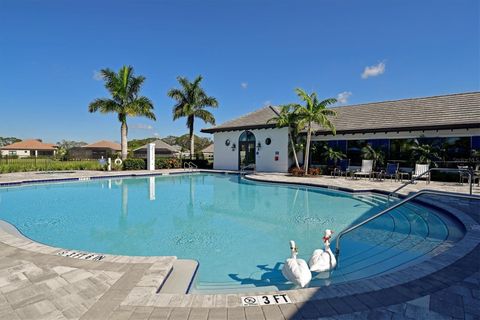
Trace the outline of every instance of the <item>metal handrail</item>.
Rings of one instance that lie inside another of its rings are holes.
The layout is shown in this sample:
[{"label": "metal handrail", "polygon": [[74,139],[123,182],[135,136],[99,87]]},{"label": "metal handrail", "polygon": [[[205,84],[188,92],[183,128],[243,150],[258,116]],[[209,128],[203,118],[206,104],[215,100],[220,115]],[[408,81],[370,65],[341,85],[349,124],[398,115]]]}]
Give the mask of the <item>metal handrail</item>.
[{"label": "metal handrail", "polygon": [[193,170],[193,168],[198,169],[198,166],[192,162],[184,162],[183,167],[185,170],[188,167],[192,172]]},{"label": "metal handrail", "polygon": [[426,175],[433,171],[455,172],[465,172],[468,174],[469,178],[469,194],[472,195],[473,189],[472,173],[470,169],[450,168],[431,168],[426,171],[422,173],[414,178],[413,177],[407,182],[388,194],[387,198],[388,202],[387,202],[389,205],[390,201],[390,197],[408,185],[413,183],[413,182]]},{"label": "metal handrail", "polygon": [[337,257],[340,252],[340,241],[343,236],[348,233],[387,213],[423,194],[428,194],[459,197],[462,198],[466,198],[480,200],[479,196],[458,193],[446,192],[442,191],[426,190],[422,190],[410,196],[390,207],[355,225],[346,229],[342,230],[338,235],[336,239],[336,246],[335,253]]},{"label": "metal handrail", "polygon": [[256,164],[251,164],[244,166],[240,168],[240,171],[241,173],[246,171],[246,169],[252,168],[255,173],[256,166],[254,165]]}]

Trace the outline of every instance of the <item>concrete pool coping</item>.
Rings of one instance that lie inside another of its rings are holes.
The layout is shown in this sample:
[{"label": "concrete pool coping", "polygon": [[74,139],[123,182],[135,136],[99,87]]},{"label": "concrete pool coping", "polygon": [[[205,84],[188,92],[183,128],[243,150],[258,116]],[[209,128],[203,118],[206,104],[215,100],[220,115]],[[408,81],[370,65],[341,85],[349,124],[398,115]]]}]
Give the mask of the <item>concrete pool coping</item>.
[{"label": "concrete pool coping", "polygon": [[[437,247],[435,256],[410,267],[377,277],[336,284],[327,287],[299,289],[285,291],[255,292],[236,294],[168,294],[156,293],[157,288],[163,283],[171,270],[176,257],[134,257],[107,255],[103,261],[82,261],[80,265],[84,268],[101,268],[103,263],[142,265],[149,266],[133,285],[125,289],[125,298],[119,302],[117,307],[162,307],[188,309],[193,308],[203,308],[214,309],[233,308],[243,309],[240,296],[287,293],[291,299],[293,305],[281,305],[280,310],[294,309],[320,316],[330,316],[355,312],[409,301],[442,289],[465,278],[478,270],[478,260],[480,237],[480,225],[461,210],[443,204],[441,206],[462,222],[466,229],[465,237],[453,245],[444,244]],[[56,260],[66,264],[78,259],[57,256],[58,251],[65,249],[51,247],[23,238],[3,228],[0,231],[0,243],[28,252],[23,255],[31,255],[33,260],[40,255],[55,256]],[[267,182],[276,182],[285,183],[285,181],[272,181],[271,176]],[[256,180],[265,179],[265,176],[256,176]]]}]

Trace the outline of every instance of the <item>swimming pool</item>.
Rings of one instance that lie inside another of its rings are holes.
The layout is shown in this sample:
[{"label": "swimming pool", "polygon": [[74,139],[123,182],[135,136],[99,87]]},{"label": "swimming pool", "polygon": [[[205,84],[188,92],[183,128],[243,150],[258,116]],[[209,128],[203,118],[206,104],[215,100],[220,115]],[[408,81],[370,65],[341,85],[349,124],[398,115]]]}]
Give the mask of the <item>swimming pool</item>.
[{"label": "swimming pool", "polygon": [[[217,292],[286,289],[293,287],[281,275],[282,262],[290,255],[288,241],[294,239],[300,248],[299,257],[307,259],[313,250],[323,246],[322,237],[325,229],[331,229],[337,232],[384,209],[385,197],[373,194],[354,194],[312,187],[253,182],[236,175],[205,173],[194,173],[138,178],[101,179],[79,182],[47,184],[0,188],[0,218],[14,225],[26,236],[41,243],[63,248],[124,255],[174,255],[180,258],[198,260],[200,266],[192,292]],[[444,242],[456,242],[464,236],[462,226],[447,215],[416,203],[404,206],[372,222],[344,237],[340,264],[334,272],[316,275],[310,286],[317,286],[375,276],[429,257],[435,247]]]}]

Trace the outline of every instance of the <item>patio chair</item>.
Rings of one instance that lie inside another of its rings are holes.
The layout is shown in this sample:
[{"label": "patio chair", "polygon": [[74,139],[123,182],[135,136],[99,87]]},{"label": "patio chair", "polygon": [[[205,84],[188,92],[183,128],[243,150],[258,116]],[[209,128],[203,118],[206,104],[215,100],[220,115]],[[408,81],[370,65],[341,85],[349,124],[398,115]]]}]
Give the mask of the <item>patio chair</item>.
[{"label": "patio chair", "polygon": [[429,164],[415,164],[415,169],[413,173],[412,174],[412,180],[417,178],[420,177],[420,179],[426,179],[426,184],[430,183],[431,175],[430,177],[430,172],[423,174],[429,170]]},{"label": "patio chair", "polygon": [[[470,182],[469,179],[471,178],[469,174],[467,172],[463,171],[459,171],[459,183],[462,184],[466,181],[469,182]],[[458,165],[460,166],[457,166],[458,169],[467,170],[469,170],[469,166],[466,165],[462,166]]]},{"label": "patio chair", "polygon": [[395,180],[399,179],[399,163],[387,163],[387,165],[385,171],[382,170],[381,176],[383,176],[383,178],[390,177],[390,179],[394,178]]},{"label": "patio chair", "polygon": [[373,173],[374,160],[362,160],[362,165],[360,170],[355,172],[353,172],[353,174],[352,178],[359,177],[367,177],[371,178]]},{"label": "patio chair", "polygon": [[339,167],[334,168],[334,170],[332,171],[332,175],[334,178],[337,174],[341,177],[344,173],[346,178],[347,177],[349,172],[350,172],[350,159],[341,159],[339,162]]}]

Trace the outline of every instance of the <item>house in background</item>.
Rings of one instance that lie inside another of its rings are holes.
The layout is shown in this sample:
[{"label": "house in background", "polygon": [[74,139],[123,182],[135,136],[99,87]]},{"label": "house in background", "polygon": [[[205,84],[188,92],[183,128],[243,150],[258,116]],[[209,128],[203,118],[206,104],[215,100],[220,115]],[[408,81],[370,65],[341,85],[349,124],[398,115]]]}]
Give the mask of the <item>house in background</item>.
[{"label": "house in background", "polygon": [[204,159],[208,160],[212,160],[214,157],[214,144],[212,144],[208,146],[201,151],[203,153]]},{"label": "house in background", "polygon": [[[357,105],[335,107],[338,116],[331,119],[336,128],[336,135],[315,124],[310,155],[311,165],[323,165],[327,163],[321,152],[326,145],[345,154],[353,166],[361,166],[362,156],[362,148],[368,144],[384,153],[387,161],[398,163],[407,168],[412,166],[411,152],[407,146],[415,142],[439,147],[446,150],[442,165],[456,166],[471,161],[473,153],[477,154],[480,149],[480,92],[471,92],[438,96],[361,104]],[[279,128],[268,120],[279,115],[280,107],[266,107],[259,110],[201,131],[214,134],[214,169],[237,170],[245,166],[254,164],[257,171],[276,172],[287,172],[294,162],[289,156],[288,128]]]},{"label": "house in background", "polygon": [[[151,142],[155,144],[155,153],[156,157],[179,157],[180,155],[180,151],[176,148],[159,139],[153,142]],[[133,151],[134,156],[137,158],[147,158],[147,152],[148,144],[145,145],[134,150]]]},{"label": "house in background", "polygon": [[69,157],[73,159],[98,159],[112,157],[121,151],[121,146],[119,143],[103,140],[90,144],[80,147],[76,147],[69,150]]},{"label": "house in background", "polygon": [[39,139],[31,139],[29,140],[25,140],[8,145],[0,148],[1,156],[18,156],[19,158],[30,157],[50,157],[55,155],[58,147],[54,144],[48,143],[44,143]]}]

